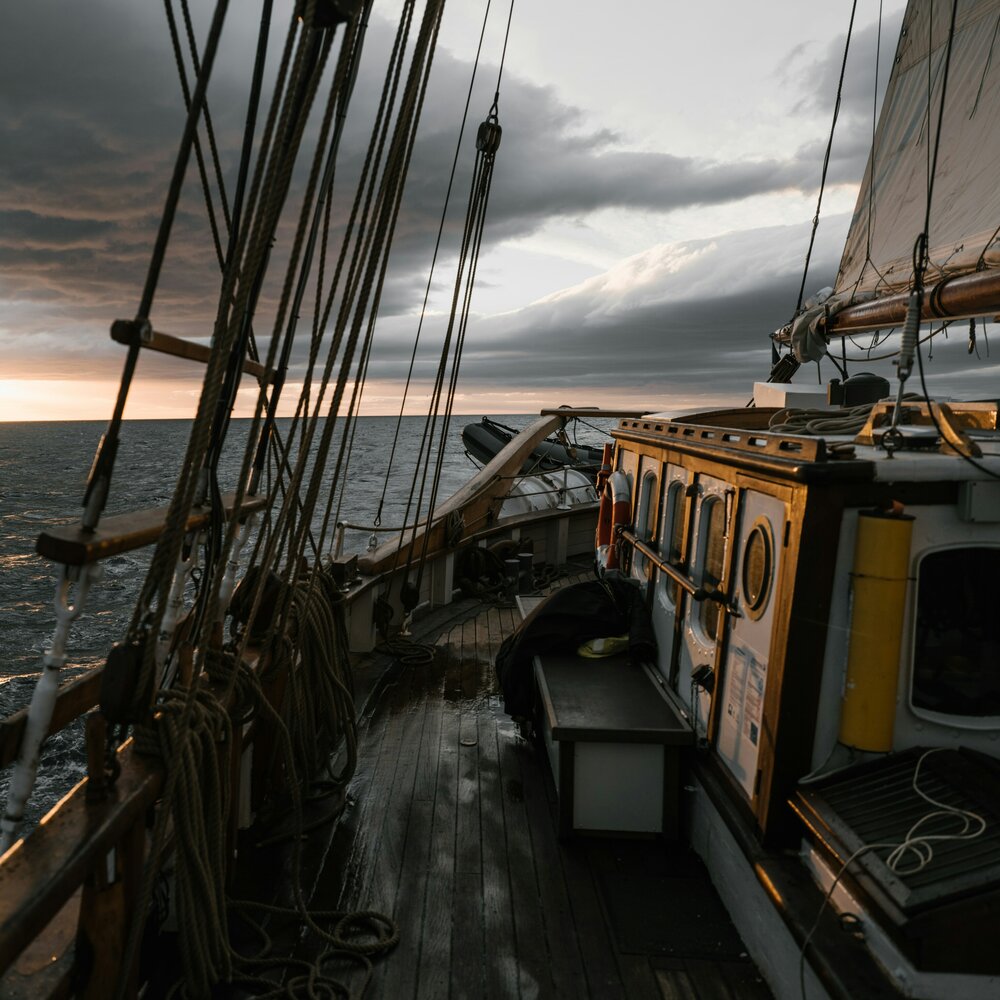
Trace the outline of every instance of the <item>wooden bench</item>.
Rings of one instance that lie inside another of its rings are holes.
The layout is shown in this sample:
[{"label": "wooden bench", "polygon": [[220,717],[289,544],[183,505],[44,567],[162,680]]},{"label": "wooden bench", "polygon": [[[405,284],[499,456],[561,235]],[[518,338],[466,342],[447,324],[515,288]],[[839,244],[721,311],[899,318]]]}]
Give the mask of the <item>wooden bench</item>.
[{"label": "wooden bench", "polygon": [[678,837],[679,763],[681,748],[693,743],[692,727],[674,706],[649,667],[630,663],[624,653],[595,660],[571,654],[545,654],[534,657],[534,669],[541,705],[540,729],[547,749],[559,799],[559,834],[565,838],[573,833],[630,833],[661,834],[668,838]]}]

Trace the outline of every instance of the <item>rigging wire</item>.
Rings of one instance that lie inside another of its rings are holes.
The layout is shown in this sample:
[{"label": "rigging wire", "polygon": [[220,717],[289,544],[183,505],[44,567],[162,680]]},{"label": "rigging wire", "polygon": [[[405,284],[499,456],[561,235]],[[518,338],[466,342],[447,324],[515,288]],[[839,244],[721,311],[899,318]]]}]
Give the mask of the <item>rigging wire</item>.
[{"label": "rigging wire", "polygon": [[843,87],[857,4],[857,0],[853,0],[849,24],[842,62],[830,133],[824,158],[816,210],[812,222],[812,228],[794,315],[801,311],[809,267],[819,222],[823,197],[836,126],[841,106]]},{"label": "rigging wire", "polygon": [[[312,45],[307,38],[299,47],[287,93],[295,92],[296,100],[291,104],[286,98],[277,131],[276,153],[271,157],[271,173],[277,183],[266,187],[268,195],[263,205],[264,219],[268,222],[277,218],[275,211],[283,202],[291,172],[290,158],[294,158],[302,133],[305,115],[315,93],[317,83],[321,75],[331,32],[327,34],[318,51],[313,45],[312,49],[320,58],[311,60],[306,49]],[[197,671],[195,684],[188,690],[192,693],[182,695],[183,703],[181,710],[181,730],[186,732],[193,717],[194,694],[199,688],[197,681],[203,676]],[[219,354],[224,354],[227,348],[226,339],[231,344],[236,327],[232,320],[220,330],[225,336],[217,338],[219,343]],[[292,253],[289,274],[294,272],[297,254],[300,249],[304,223],[306,216],[303,212]],[[164,823],[158,819],[154,839],[153,856],[155,861],[162,851]],[[205,445],[204,435],[197,436],[193,434],[193,441],[189,449],[189,459],[194,459],[196,463],[200,448]],[[300,904],[300,914],[311,927],[323,936],[325,932],[316,927],[302,900],[300,891],[296,899]],[[307,192],[306,204],[312,199],[315,180],[318,174],[319,160],[317,156]],[[252,449],[248,447],[244,459],[244,472],[240,480],[240,492],[246,482],[246,474],[252,455]],[[205,417],[211,411],[212,399],[200,406],[197,423],[204,423]],[[167,801],[172,801],[172,791],[178,787],[172,771],[168,776]],[[203,397],[212,395],[212,388],[217,384],[209,377],[212,365],[207,375]],[[268,367],[272,367],[277,338],[273,338],[269,352]],[[150,874],[148,869],[144,879],[144,897],[148,898]],[[136,933],[134,928],[130,938],[129,947],[133,954],[136,944]],[[279,307],[279,329],[282,314],[287,302],[287,293]],[[254,251],[259,259],[262,240],[257,240]],[[198,648],[204,650],[206,637],[203,630]],[[259,168],[255,180],[255,191],[260,189],[256,186],[256,179],[267,175]],[[268,228],[258,225],[253,228],[260,234],[265,233]],[[231,525],[227,537],[227,543],[231,543],[231,536],[235,526]],[[255,420],[260,418],[261,403],[259,399]],[[324,935],[332,944],[337,935]],[[237,672],[233,671],[234,678],[228,682],[230,692]],[[309,3],[306,14],[311,16],[313,4]],[[324,143],[321,139],[317,149],[322,150]],[[294,26],[289,34],[290,40],[294,34]],[[221,363],[213,365],[218,370]],[[272,110],[278,106],[276,101]]]},{"label": "rigging wire", "polygon": [[875,185],[875,165],[877,145],[877,125],[879,66],[881,47],[881,36],[883,20],[883,0],[879,0],[879,8],[874,66],[874,83],[872,105],[871,151],[869,157],[868,186],[868,211],[866,221],[866,242],[865,259],[851,294],[852,302],[869,263],[878,276],[880,284],[885,281],[885,277],[878,268],[871,256],[872,225],[875,211],[874,189]]},{"label": "rigging wire", "polygon": [[[224,257],[219,227],[200,138],[196,130],[194,141],[194,150],[214,248],[220,265],[223,265]],[[186,109],[190,111],[191,97],[178,28],[174,12],[172,0],[163,0],[174,56]],[[190,31],[190,19],[186,0],[181,0],[181,5]],[[209,105],[206,97],[202,113],[208,121]],[[218,161],[216,157],[215,164],[217,178],[221,181]],[[196,54],[193,60],[196,75],[198,71],[198,62]],[[213,133],[212,154],[217,157]],[[228,210],[224,210],[228,217]]]},{"label": "rigging wire", "polygon": [[[420,67],[414,62],[407,81],[375,206],[379,223],[367,233],[362,249],[364,268],[356,271],[363,305],[354,311],[340,364],[340,370],[331,405],[331,414],[338,414],[360,341],[361,345],[356,375],[344,429],[341,434],[333,476],[333,483],[341,481],[349,435],[362,382],[366,358],[370,348],[387,269],[389,254],[401,203],[403,184],[409,165],[430,71],[430,52],[435,44],[440,21],[438,7],[437,18],[430,20],[426,18],[421,26],[418,43],[427,58]],[[324,542],[329,529],[336,489],[329,490],[320,537]],[[319,450],[324,462],[332,444],[334,428],[332,422],[325,425]],[[348,324],[346,315],[340,329],[345,330]],[[420,79],[415,75],[419,67]]]},{"label": "rigging wire", "polygon": [[[853,0],[830,131],[824,157],[816,208],[812,221],[812,227],[795,308],[787,326],[789,330],[796,317],[802,312],[806,283],[820,218],[823,197],[836,126],[842,101],[843,86],[858,0]],[[791,349],[785,357],[780,356],[772,333],[771,338],[771,366],[767,382],[789,382],[802,365]],[[752,396],[744,406],[748,408],[755,406],[755,401]],[[817,360],[817,374],[821,380],[819,364]]]},{"label": "rigging wire", "polygon": [[[194,471],[202,466],[209,442],[210,420],[216,409],[221,388],[221,375],[237,331],[236,323],[227,320],[231,315],[230,302],[234,302],[238,313],[248,294],[241,282],[235,301],[231,299],[232,285],[224,279],[215,332],[215,349],[206,366],[203,388],[182,469],[161,537],[155,549],[128,634],[134,641],[141,617],[147,607],[152,631],[158,631],[178,554],[182,545],[198,479]],[[276,132],[289,140],[279,145],[279,156],[271,157],[273,183],[269,184],[254,231],[260,238],[249,243],[248,261],[258,263],[273,231],[286,195],[291,173],[290,155],[294,157],[302,130],[286,99]],[[157,814],[148,862],[143,873],[138,912],[146,911],[165,846],[168,822],[180,785],[181,767],[168,768],[163,796],[166,806]],[[195,719],[199,694],[203,689],[202,675],[210,645],[208,632],[212,616],[206,616],[192,646],[197,650],[198,662],[192,665],[192,682],[182,691],[177,725],[181,733],[188,734]],[[294,17],[289,29],[286,54],[291,52],[296,36],[300,40],[289,84],[305,84],[303,95],[307,106],[315,89],[306,82],[315,75],[316,63],[307,57],[315,41],[306,27],[299,33]],[[130,968],[139,943],[142,921],[134,922],[129,932],[123,969]],[[144,680],[154,668],[152,643],[146,642],[138,675]],[[224,548],[232,545],[238,525],[234,517],[227,529]],[[216,593],[221,580],[218,566],[207,584]],[[118,981],[117,997],[127,989],[127,975]],[[268,135],[277,113],[277,101],[268,122]],[[237,504],[241,501],[244,483],[240,482],[237,493]],[[255,180],[264,176],[262,161]],[[210,61],[207,57],[202,72],[206,72]],[[307,5],[310,14],[315,3]]]},{"label": "rigging wire", "polygon": [[[207,98],[204,113],[217,186],[227,232],[227,251],[223,253],[219,236],[219,230],[199,139],[195,136],[195,148],[205,201],[219,265],[224,277],[231,266],[237,233],[235,224],[240,213],[255,133],[271,18],[272,0],[265,0],[263,5],[242,144],[233,215],[231,214]],[[242,362],[248,351],[255,354],[250,314],[247,310],[239,338],[231,351],[206,457],[199,501],[203,503],[206,492],[210,500],[211,518],[205,541],[205,573],[211,576],[222,542],[224,516],[218,474],[218,466],[242,372]],[[164,1],[185,106],[190,106],[190,95],[171,0]],[[192,62],[196,72],[200,72],[200,62],[188,1],[180,0]],[[208,588],[203,588],[195,605],[194,628],[198,629],[202,615],[209,611],[211,594]]]},{"label": "rigging wire", "polygon": [[173,170],[165,204],[134,323],[134,338],[128,349],[112,416],[107,429],[100,442],[84,494],[82,525],[83,530],[89,532],[96,528],[105,507],[119,443],[119,433],[129,390],[134,376],[140,349],[140,335],[149,328],[149,313],[152,306],[194,139],[228,4],[228,0],[218,0],[207,38],[201,72],[198,77]]},{"label": "rigging wire", "polygon": [[[418,347],[441,243],[466,125],[475,81],[480,61],[485,32],[492,0],[487,0],[471,76],[447,186],[418,323],[392,444],[387,464],[386,474],[373,524],[374,528],[380,526],[391,470],[393,465],[406,403],[412,379]],[[337,514],[338,520],[340,515],[340,505],[338,502]]]},{"label": "rigging wire", "polygon": [[[477,148],[476,158],[454,288],[451,309],[432,395],[432,402],[421,445],[421,454],[424,460],[415,518],[420,519],[431,466],[432,449],[436,426],[444,399],[444,409],[427,510],[428,520],[433,517],[444,457],[447,449],[447,438],[458,373],[468,322],[471,297],[484,229],[486,208],[488,204],[495,150]],[[416,590],[418,594],[431,531],[424,532],[420,559],[418,565]],[[414,546],[410,545],[405,561],[404,585],[414,558]],[[447,395],[443,387],[450,357],[451,366]],[[410,504],[404,521],[410,521]],[[414,486],[419,475],[415,471]]]},{"label": "rigging wire", "polygon": [[[456,318],[459,322],[445,412],[438,444],[438,452],[427,511],[428,522],[433,518],[454,398],[482,238],[496,152],[500,142],[501,132],[498,119],[499,96],[515,0],[511,1],[494,98],[486,121],[481,123],[477,137],[477,151],[450,313],[432,394],[432,401],[418,453],[417,466],[424,462],[414,520],[420,520],[427,483],[436,424],[440,413],[444,379],[454,334]],[[429,527],[424,533],[416,585],[408,585],[408,579],[415,552],[415,535],[407,549],[402,586],[405,595],[404,604],[416,605],[431,532]],[[415,470],[403,523],[409,523],[418,474]],[[396,553],[397,562],[405,542],[405,536],[401,534]],[[462,295],[463,277],[466,286]],[[459,312],[460,295],[463,303]]]},{"label": "rigging wire", "polygon": [[[928,245],[932,202],[944,115],[951,57],[953,48],[958,0],[952,0],[951,11],[947,38],[933,151],[928,148],[928,178],[923,231],[917,236],[913,253],[913,293],[917,298],[918,320],[919,322],[919,304],[923,294],[923,276],[929,261]],[[964,461],[981,473],[991,478],[1000,480],[1000,473],[995,472],[971,456],[953,448]],[[921,346],[918,338],[915,344],[915,350],[922,390],[926,399],[931,400],[927,387]],[[928,23],[928,123],[930,119],[931,85],[931,68],[932,22]],[[928,412],[935,429],[942,440],[947,441],[933,406],[928,406]],[[899,410],[898,402],[893,414]]]},{"label": "rigging wire", "polygon": [[[390,237],[383,248],[378,248],[376,255],[377,265],[374,270],[374,292],[361,351],[349,413],[349,419],[354,420],[354,409],[363,390],[379,306],[386,276],[391,242],[401,205],[403,190],[403,181],[408,171],[413,150],[416,131],[428,86],[431,64],[428,58],[417,94],[411,128],[401,155],[401,163],[398,184],[385,209],[389,214],[381,227]],[[349,440],[346,430],[341,437],[334,473],[335,482],[343,480]],[[342,365],[345,384],[360,329],[359,320]],[[321,539],[325,539],[333,519],[334,490],[329,495],[324,515]],[[436,46],[437,35],[440,25],[440,8],[438,17],[431,27],[433,32],[432,47]]]}]

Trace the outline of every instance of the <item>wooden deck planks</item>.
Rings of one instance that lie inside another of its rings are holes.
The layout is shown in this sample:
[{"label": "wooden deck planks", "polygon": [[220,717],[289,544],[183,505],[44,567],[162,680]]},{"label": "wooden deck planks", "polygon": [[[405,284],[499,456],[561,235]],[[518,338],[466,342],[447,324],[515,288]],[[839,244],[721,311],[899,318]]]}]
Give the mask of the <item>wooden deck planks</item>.
[{"label": "wooden deck planks", "polygon": [[546,943],[542,900],[537,878],[530,824],[524,800],[523,745],[513,739],[513,723],[506,722],[498,728],[500,774],[504,790],[503,800],[510,893],[510,905],[513,915],[518,972],[519,996],[525,998],[551,996],[554,988],[551,963]]},{"label": "wooden deck planks", "polygon": [[422,926],[405,930],[421,937],[420,961],[417,971],[417,997],[445,997],[449,995],[452,952],[452,910],[454,893],[458,779],[458,749],[460,726],[460,660],[454,655],[455,627],[448,631],[442,650],[446,658],[441,725],[440,730],[428,865],[428,877],[423,922]]},{"label": "wooden deck planks", "polygon": [[484,987],[483,996],[486,1000],[502,1000],[519,994],[517,954],[509,868],[507,862],[507,843],[504,790],[500,771],[498,738],[495,716],[497,698],[493,696],[486,708],[478,717],[478,740],[481,803],[483,926],[485,949]]},{"label": "wooden deck planks", "polygon": [[[533,844],[539,883],[540,898],[544,899],[544,921],[547,945],[552,965],[554,996],[569,998],[588,995],[587,985],[580,940],[560,857],[560,849],[555,838],[554,791],[548,787],[546,772],[526,761],[521,791],[530,825],[535,832]],[[546,836],[546,830],[553,830],[552,835]]]},{"label": "wooden deck planks", "polygon": [[362,727],[358,774],[351,791],[353,801],[337,838],[353,837],[351,845],[330,854],[342,870],[325,874],[321,883],[337,887],[338,908],[377,908],[393,914],[401,931],[400,946],[378,964],[367,996],[392,1000],[525,1000],[555,998],[695,999],[743,995],[768,997],[752,967],[724,968],[619,952],[601,893],[602,861],[591,857],[586,841],[557,842],[552,784],[537,752],[504,713],[491,667],[500,643],[521,618],[513,608],[493,607],[469,610],[464,621],[450,622],[437,640],[437,660],[431,666],[399,671]]}]

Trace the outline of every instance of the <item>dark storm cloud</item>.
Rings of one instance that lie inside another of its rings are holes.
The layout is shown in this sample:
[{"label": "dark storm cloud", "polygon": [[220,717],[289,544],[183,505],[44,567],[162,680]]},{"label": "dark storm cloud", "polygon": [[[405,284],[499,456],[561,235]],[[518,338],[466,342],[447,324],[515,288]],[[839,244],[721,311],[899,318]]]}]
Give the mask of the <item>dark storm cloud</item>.
[{"label": "dark storm cloud", "polygon": [[[626,385],[656,385],[658,395],[689,392],[696,386],[720,394],[747,390],[750,379],[766,377],[770,362],[769,334],[788,320],[795,306],[809,228],[801,225],[731,233],[718,238],[652,248],[609,271],[512,314],[471,320],[462,364],[463,382],[482,388],[490,386],[610,388]],[[405,376],[405,346],[413,329],[403,321],[387,323],[380,350],[371,360],[370,377],[392,379]],[[813,258],[807,287],[810,293],[832,278],[846,216],[828,219]],[[427,323],[427,341],[416,370],[418,379],[431,380],[445,320],[436,316]]]},{"label": "dark storm cloud", "polygon": [[[881,25],[875,23],[855,29],[852,36],[847,67],[842,86],[840,80],[847,34],[830,39],[817,56],[810,58],[805,49],[798,47],[788,59],[788,67],[780,74],[794,93],[802,94],[792,109],[797,113],[816,117],[820,121],[832,119],[837,92],[841,87],[841,104],[828,177],[832,183],[855,183],[860,181],[872,143],[873,113],[882,103],[892,67],[904,10],[900,9],[886,16]],[[827,141],[827,136],[800,148],[796,157],[821,165]]]},{"label": "dark storm cloud", "polygon": [[[467,389],[485,391],[501,386],[556,394],[555,402],[586,403],[586,389],[613,391],[629,387],[640,402],[701,395],[706,405],[746,400],[754,380],[764,380],[770,368],[770,333],[790,319],[798,296],[809,225],[734,232],[714,239],[652,248],[609,271],[512,314],[471,320],[462,362],[462,383]],[[937,337],[933,352],[924,353],[928,384],[937,393],[992,395],[999,366],[990,360],[980,337],[981,359],[971,360],[966,352],[964,327],[954,327],[949,337]],[[833,280],[848,219],[847,215],[829,217],[821,226],[806,285],[807,296]],[[405,376],[412,324],[389,320],[379,352],[372,359],[369,378],[397,379]],[[416,378],[425,387],[433,377],[445,319],[434,316],[426,326],[426,341],[416,367]],[[867,336],[847,345],[851,372],[873,371],[891,380],[896,374],[890,360],[870,362],[866,357]],[[806,366],[797,380],[806,386],[817,379],[814,366]],[[823,363],[824,379],[838,375],[829,361]],[[831,350],[839,358],[839,343]]]},{"label": "dark storm cloud", "polygon": [[[75,371],[118,373],[120,351],[105,335],[111,320],[135,310],[183,119],[176,75],[162,10],[105,1],[84,5],[47,2],[9,7],[0,39],[0,296],[9,301],[3,325],[18,335],[10,343],[24,371],[51,371],[52,344],[64,340],[60,363]],[[560,101],[554,91],[507,75],[500,102],[504,132],[487,230],[489,244],[529,234],[553,217],[582,219],[596,210],[615,208],[664,213],[693,206],[729,204],[751,196],[786,190],[810,191],[816,185],[823,143],[807,143],[766,161],[719,162],[625,149],[627,137],[586,125],[580,112]],[[411,312],[420,300],[471,66],[445,51],[438,52],[393,250],[391,275],[381,302],[384,317]],[[726,302],[708,294],[696,302],[621,306],[618,288],[596,289],[587,325],[578,329],[553,310],[532,311],[528,327],[545,322],[575,351],[574,376],[585,379],[601,368],[611,343],[641,369],[640,353],[663,341],[665,317],[702,340],[701,327],[727,326]],[[154,312],[158,329],[207,338],[215,310],[218,273],[193,164]],[[209,96],[227,177],[232,178],[242,129],[254,25],[232,13],[229,20],[237,41],[220,52]],[[370,63],[362,72],[342,151],[335,221],[346,217],[351,180],[362,158],[383,69]],[[501,320],[490,325],[492,341],[471,349],[470,370],[490,379],[521,370],[509,358],[522,350],[521,334]],[[810,88],[802,114],[829,103],[828,77],[839,68],[839,45],[834,39],[825,53],[802,71]],[[442,263],[451,261],[465,201],[471,155],[462,154]],[[857,181],[863,168],[866,147],[857,128],[834,162],[835,180]],[[483,67],[465,147],[492,98],[493,68]],[[778,294],[773,276],[729,304],[735,312]],[[264,344],[280,283],[267,286],[258,319]],[[698,359],[679,347],[669,367],[699,375]],[[368,53],[387,47],[389,29],[374,21]],[[273,262],[280,264],[291,238],[292,220],[280,230]],[[860,121],[861,98],[851,89],[845,105],[846,119]],[[875,48],[871,32],[855,39],[855,52]],[[552,350],[552,363],[565,361],[565,350]],[[768,314],[765,331],[781,321]],[[794,284],[789,266],[780,281]]]}]

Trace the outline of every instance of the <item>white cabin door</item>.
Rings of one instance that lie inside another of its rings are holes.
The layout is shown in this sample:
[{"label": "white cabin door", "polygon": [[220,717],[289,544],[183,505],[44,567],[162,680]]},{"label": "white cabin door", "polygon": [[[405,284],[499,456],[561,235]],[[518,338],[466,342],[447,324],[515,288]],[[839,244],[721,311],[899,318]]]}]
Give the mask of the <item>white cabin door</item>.
[{"label": "white cabin door", "polygon": [[[717,656],[726,616],[723,604],[707,599],[696,600],[685,594],[677,682],[677,693],[690,710],[697,735],[707,734],[717,667]],[[736,492],[722,480],[698,474],[696,481],[696,492],[687,563],[691,580],[697,588],[713,591],[724,589],[730,549],[729,543],[732,500]]]},{"label": "white cabin door", "polygon": [[767,682],[768,665],[786,518],[786,505],[781,499],[746,489],[742,494],[735,545],[734,579],[729,589],[739,617],[728,615],[728,641],[724,668],[721,673],[721,701],[718,707],[716,751],[751,801],[756,794],[761,723]]},{"label": "white cabin door", "polygon": [[[687,495],[688,472],[679,465],[668,464],[664,467],[658,550],[663,560],[682,570],[687,553]],[[686,595],[679,585],[660,569],[652,577],[654,592],[651,607],[653,625],[658,647],[658,666],[665,679],[669,679],[674,666],[676,625],[678,612],[682,613]]]}]

